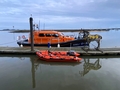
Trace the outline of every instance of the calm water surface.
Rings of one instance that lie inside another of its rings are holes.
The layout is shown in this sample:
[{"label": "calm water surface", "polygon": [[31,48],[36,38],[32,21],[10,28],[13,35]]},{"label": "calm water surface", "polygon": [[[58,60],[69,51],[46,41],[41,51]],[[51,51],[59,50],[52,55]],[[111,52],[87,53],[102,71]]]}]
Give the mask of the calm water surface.
[{"label": "calm water surface", "polygon": [[6,56],[1,55],[0,58],[0,90],[119,90],[120,88],[120,84],[119,86],[120,80],[120,68],[119,70],[120,64],[120,58],[118,57],[106,57],[108,58],[102,57],[82,57],[83,59],[81,63],[60,63],[39,61],[37,56],[32,55],[34,56],[14,56],[10,56],[4,55]]}]

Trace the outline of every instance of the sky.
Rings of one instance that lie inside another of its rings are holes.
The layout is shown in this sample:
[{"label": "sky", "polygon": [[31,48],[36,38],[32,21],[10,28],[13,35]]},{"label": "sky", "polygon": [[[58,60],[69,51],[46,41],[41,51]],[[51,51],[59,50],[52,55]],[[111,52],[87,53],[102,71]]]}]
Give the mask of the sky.
[{"label": "sky", "polygon": [[30,28],[29,23],[29,19],[32,15],[34,25],[35,24],[38,24],[40,29],[72,29],[91,28],[115,28],[115,27],[119,28],[120,26],[120,0],[0,0],[0,29],[28,29]]}]

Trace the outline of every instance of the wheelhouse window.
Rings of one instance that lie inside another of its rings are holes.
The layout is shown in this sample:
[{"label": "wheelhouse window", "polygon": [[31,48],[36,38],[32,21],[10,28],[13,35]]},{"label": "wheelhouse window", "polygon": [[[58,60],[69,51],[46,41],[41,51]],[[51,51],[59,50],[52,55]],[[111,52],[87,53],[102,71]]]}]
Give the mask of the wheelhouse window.
[{"label": "wheelhouse window", "polygon": [[40,32],[39,37],[44,37],[45,35],[41,33]]},{"label": "wheelhouse window", "polygon": [[59,37],[59,35],[57,34],[52,34],[53,37]]},{"label": "wheelhouse window", "polygon": [[51,37],[51,34],[46,34],[46,37]]}]

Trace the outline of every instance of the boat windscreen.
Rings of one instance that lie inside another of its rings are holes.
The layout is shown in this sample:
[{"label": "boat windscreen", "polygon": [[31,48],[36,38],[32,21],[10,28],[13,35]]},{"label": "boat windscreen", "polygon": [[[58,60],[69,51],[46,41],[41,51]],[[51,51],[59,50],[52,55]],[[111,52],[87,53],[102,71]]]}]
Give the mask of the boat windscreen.
[{"label": "boat windscreen", "polygon": [[64,34],[62,33],[59,34],[62,36],[64,36]]}]

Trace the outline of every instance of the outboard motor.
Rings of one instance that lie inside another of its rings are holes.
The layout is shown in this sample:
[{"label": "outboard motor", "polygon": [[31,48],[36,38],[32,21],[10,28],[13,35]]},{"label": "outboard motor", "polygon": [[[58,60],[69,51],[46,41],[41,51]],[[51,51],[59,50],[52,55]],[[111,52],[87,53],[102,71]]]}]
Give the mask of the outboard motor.
[{"label": "outboard motor", "polygon": [[75,56],[75,55],[74,51],[71,50],[67,52],[67,55],[71,56]]}]

